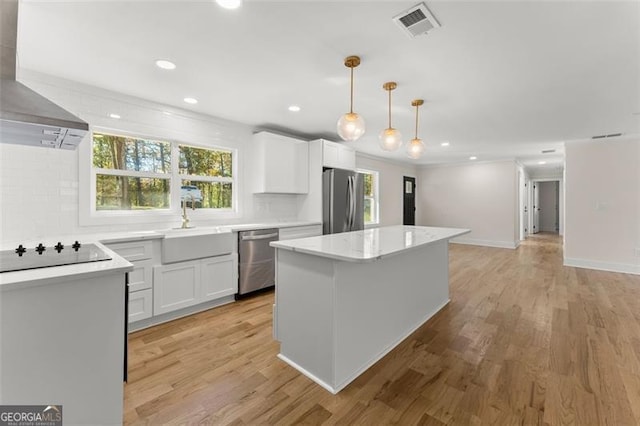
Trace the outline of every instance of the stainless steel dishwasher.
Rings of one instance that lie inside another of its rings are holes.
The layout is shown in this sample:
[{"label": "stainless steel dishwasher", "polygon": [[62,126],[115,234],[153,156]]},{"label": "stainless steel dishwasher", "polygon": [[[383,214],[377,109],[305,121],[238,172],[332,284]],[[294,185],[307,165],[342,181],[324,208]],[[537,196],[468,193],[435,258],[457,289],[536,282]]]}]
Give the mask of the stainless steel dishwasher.
[{"label": "stainless steel dishwasher", "polygon": [[278,240],[279,232],[277,228],[238,232],[238,239],[239,267],[239,297],[258,290],[273,287],[275,284],[275,249],[269,245],[270,242]]}]

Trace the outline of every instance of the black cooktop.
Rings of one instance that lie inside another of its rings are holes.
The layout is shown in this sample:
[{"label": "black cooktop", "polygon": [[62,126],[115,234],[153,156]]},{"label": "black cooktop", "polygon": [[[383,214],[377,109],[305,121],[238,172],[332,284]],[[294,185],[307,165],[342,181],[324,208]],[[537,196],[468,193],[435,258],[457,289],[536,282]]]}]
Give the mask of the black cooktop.
[{"label": "black cooktop", "polygon": [[41,244],[36,247],[28,247],[26,248],[21,245],[17,248],[13,250],[0,251],[0,273],[50,267],[93,262],[110,260],[113,259],[101,249],[94,244],[81,244],[76,241],[73,245],[65,246],[60,243],[52,247],[46,247]]}]

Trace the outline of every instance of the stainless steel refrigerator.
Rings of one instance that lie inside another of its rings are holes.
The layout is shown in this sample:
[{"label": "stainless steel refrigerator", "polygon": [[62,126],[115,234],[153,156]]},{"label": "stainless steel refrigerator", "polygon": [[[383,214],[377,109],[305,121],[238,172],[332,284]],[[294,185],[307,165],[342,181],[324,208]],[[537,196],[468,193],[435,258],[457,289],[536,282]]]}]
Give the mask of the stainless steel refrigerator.
[{"label": "stainless steel refrigerator", "polygon": [[360,230],[364,229],[364,175],[353,171],[340,169],[326,169],[323,173],[323,234],[329,234]]}]

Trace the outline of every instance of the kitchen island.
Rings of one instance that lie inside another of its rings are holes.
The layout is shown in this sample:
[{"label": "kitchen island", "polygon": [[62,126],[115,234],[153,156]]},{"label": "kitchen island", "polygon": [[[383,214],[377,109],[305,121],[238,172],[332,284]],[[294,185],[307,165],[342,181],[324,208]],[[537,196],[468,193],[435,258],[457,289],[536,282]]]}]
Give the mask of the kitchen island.
[{"label": "kitchen island", "polygon": [[278,357],[332,393],[337,393],[396,346],[449,302],[448,266],[448,240],[471,231],[466,229],[406,226],[391,226],[365,230],[270,243],[276,250],[276,302],[274,306],[274,336],[281,344]]}]

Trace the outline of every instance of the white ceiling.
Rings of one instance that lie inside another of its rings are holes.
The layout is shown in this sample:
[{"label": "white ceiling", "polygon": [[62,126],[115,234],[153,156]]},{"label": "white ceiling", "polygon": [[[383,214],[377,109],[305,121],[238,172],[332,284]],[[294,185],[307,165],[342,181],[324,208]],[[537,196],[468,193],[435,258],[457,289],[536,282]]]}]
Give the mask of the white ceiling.
[{"label": "white ceiling", "polygon": [[[546,168],[562,167],[563,142],[609,133],[640,134],[640,2],[534,1],[426,2],[442,27],[423,37],[409,39],[390,19],[418,1],[246,1],[242,9],[231,11],[220,8],[212,1],[22,1],[20,13],[18,59],[20,67],[256,126],[270,128],[313,138],[320,136],[337,141],[336,120],[348,109],[349,71],[342,63],[347,55],[358,54],[363,62],[355,71],[355,111],[363,115],[368,126],[364,138],[350,144],[364,153],[408,161],[403,152],[385,153],[378,147],[377,134],[387,123],[387,96],[381,85],[386,81],[397,81],[398,87],[393,93],[393,124],[403,132],[405,141],[413,137],[415,113],[410,100],[423,97],[419,135],[428,145],[420,164],[466,161],[473,154],[481,161],[515,157],[533,169],[541,159],[547,160]],[[166,58],[178,64],[175,71],[164,71],[154,66],[155,59]],[[191,107],[181,100],[190,95],[200,102]],[[298,114],[286,110],[291,103],[303,108]],[[542,149],[557,149],[556,154],[541,154]],[[447,149],[439,145],[445,140],[451,143]]]}]

